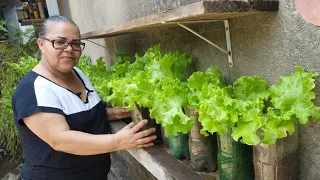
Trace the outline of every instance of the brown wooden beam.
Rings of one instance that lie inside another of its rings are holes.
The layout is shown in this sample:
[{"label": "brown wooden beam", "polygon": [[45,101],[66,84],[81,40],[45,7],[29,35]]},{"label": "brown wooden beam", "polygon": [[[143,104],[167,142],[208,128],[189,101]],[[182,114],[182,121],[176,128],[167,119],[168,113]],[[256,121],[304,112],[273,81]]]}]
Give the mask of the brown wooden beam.
[{"label": "brown wooden beam", "polygon": [[189,20],[222,20],[234,18],[263,12],[268,11],[278,11],[279,0],[229,0],[221,1],[215,0],[217,1],[203,1],[177,8],[166,11],[153,14],[152,15],[129,21],[116,25],[106,28],[82,34],[81,37],[83,39],[89,39],[109,37],[116,36],[128,33],[132,33],[142,31],[172,26],[176,26],[178,24],[163,24],[162,22],[182,21]]},{"label": "brown wooden beam", "polygon": [[[200,180],[205,179],[193,170],[175,158],[162,148],[156,145],[152,147],[132,150],[127,150],[133,157],[149,171],[158,179],[165,180]],[[115,133],[122,129],[126,124],[121,121],[115,121],[110,123],[112,133]]]}]

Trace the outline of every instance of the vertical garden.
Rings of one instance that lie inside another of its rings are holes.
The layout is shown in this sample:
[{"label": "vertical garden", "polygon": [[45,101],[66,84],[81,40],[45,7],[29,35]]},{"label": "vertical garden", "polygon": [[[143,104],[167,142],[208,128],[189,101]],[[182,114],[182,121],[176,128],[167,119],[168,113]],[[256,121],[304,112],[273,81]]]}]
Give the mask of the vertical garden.
[{"label": "vertical garden", "polygon": [[[225,84],[223,75],[217,67],[208,67],[206,71],[197,71],[186,77],[185,73],[192,61],[192,56],[179,52],[174,51],[165,53],[161,52],[160,45],[156,45],[141,55],[136,54],[133,59],[125,54],[117,53],[117,62],[107,69],[102,59],[98,59],[94,65],[89,57],[81,57],[78,67],[83,70],[93,84],[103,100],[110,103],[114,106],[121,106],[133,111],[138,107],[148,108],[151,119],[162,126],[163,130],[169,137],[170,152],[179,159],[186,158],[191,159],[193,168],[198,171],[214,171],[218,168],[221,179],[255,179],[263,179],[263,166],[268,163],[278,168],[283,168],[284,175],[294,174],[296,166],[292,166],[293,170],[285,168],[280,162],[286,163],[289,158],[296,154],[298,143],[296,134],[298,124],[307,124],[310,119],[320,119],[320,109],[312,103],[315,97],[314,91],[316,73],[310,72],[299,66],[289,75],[279,77],[279,83],[270,84],[260,76],[241,76],[231,84]],[[11,98],[16,85],[20,78],[34,67],[39,59],[33,31],[22,32],[18,30],[12,34],[8,33],[2,20],[0,28],[13,38],[0,43],[0,91],[0,143],[12,156],[21,153],[19,142],[11,108]],[[200,155],[205,157],[207,167],[196,160]],[[277,152],[275,159],[262,155]],[[27,42],[22,42],[21,36],[29,37]],[[201,147],[201,151],[195,152],[192,147]],[[279,153],[277,148],[285,150]],[[289,142],[283,142],[289,137]],[[277,173],[270,170],[269,173]]]},{"label": "vertical garden", "polygon": [[[24,74],[32,69],[34,65],[38,62],[39,57],[37,47],[35,43],[35,35],[33,29],[30,29],[24,32],[15,27],[13,24],[10,25],[15,28],[15,32],[8,32],[4,20],[0,20],[0,30],[4,32],[6,36],[11,37],[8,39],[0,42],[0,106],[0,147],[5,149],[12,155],[16,155],[21,153],[21,148],[19,142],[16,128],[14,124],[13,117],[13,113],[11,109],[11,98],[13,94],[15,87],[17,83]],[[23,38],[26,38],[25,42],[23,42]]]}]

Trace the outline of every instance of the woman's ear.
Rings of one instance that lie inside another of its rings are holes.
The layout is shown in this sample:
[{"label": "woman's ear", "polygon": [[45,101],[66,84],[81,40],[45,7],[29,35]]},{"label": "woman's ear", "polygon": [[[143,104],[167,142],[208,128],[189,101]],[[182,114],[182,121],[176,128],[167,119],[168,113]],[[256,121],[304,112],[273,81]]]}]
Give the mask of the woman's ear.
[{"label": "woman's ear", "polygon": [[43,53],[44,49],[44,43],[42,39],[40,38],[37,39],[37,44],[41,52]]}]

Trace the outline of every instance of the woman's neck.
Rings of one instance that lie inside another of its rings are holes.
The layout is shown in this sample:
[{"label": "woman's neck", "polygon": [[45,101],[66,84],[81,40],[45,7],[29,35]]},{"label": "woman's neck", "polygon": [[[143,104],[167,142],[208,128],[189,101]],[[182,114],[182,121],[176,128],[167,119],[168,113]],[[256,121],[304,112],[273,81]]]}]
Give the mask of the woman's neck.
[{"label": "woman's neck", "polygon": [[56,69],[49,64],[46,60],[42,59],[41,59],[39,64],[34,68],[34,72],[35,71],[40,74],[46,77],[51,79],[52,78],[57,80],[61,80],[65,82],[72,80],[73,80],[74,76],[72,71],[68,72],[62,72]]}]

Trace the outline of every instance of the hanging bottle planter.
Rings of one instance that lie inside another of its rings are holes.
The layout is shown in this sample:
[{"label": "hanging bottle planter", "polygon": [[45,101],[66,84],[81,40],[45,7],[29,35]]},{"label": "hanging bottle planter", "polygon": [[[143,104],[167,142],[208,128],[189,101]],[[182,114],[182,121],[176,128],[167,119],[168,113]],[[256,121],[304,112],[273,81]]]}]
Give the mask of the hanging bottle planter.
[{"label": "hanging bottle planter", "polygon": [[136,110],[131,111],[131,115],[132,119],[133,122],[138,123],[144,119],[147,119],[148,121],[148,123],[141,129],[144,130],[152,128],[156,128],[156,132],[150,135],[156,135],[157,137],[157,138],[154,142],[155,144],[159,144],[162,140],[161,141],[162,137],[161,134],[160,125],[156,124],[155,120],[151,118],[150,119],[149,110],[148,108],[143,108],[139,106],[139,105],[135,103],[134,105],[135,109]]},{"label": "hanging bottle planter", "polygon": [[177,133],[179,134],[176,136],[169,136],[169,142],[170,154],[176,158],[179,159],[190,159],[190,155],[188,143],[188,134]]},{"label": "hanging bottle planter", "polygon": [[189,147],[190,153],[191,163],[193,167],[196,171],[213,171],[218,168],[217,167],[217,143],[216,134],[206,137],[201,134],[200,133],[200,129],[202,128],[200,123],[198,120],[199,114],[194,108],[190,107],[186,108],[185,109],[186,114],[190,117],[194,117],[194,125],[189,134]]},{"label": "hanging bottle planter", "polygon": [[220,180],[253,180],[254,178],[253,166],[252,155],[252,147],[233,140],[231,136],[231,129],[226,133],[218,135],[218,168]]},{"label": "hanging bottle planter", "polygon": [[[297,171],[298,163],[297,165],[298,147],[298,138],[297,125],[296,127],[296,131],[290,136],[283,138],[277,139],[276,143],[271,145],[260,143],[253,147],[253,157],[255,173],[255,180],[284,180],[282,179],[291,180],[297,180]],[[259,136],[263,136],[262,132]]]}]

